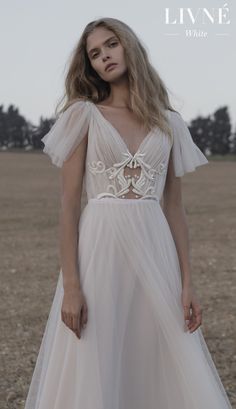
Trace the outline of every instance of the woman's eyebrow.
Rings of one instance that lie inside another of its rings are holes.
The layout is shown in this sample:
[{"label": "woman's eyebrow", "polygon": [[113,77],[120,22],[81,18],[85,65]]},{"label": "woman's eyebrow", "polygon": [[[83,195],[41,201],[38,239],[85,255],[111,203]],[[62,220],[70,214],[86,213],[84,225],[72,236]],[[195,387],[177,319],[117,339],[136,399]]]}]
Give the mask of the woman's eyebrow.
[{"label": "woman's eyebrow", "polygon": [[[104,45],[112,39],[118,39],[114,36],[110,37],[104,41],[102,45]],[[88,52],[89,55],[94,51],[98,49],[99,48],[94,48],[89,51]]]}]

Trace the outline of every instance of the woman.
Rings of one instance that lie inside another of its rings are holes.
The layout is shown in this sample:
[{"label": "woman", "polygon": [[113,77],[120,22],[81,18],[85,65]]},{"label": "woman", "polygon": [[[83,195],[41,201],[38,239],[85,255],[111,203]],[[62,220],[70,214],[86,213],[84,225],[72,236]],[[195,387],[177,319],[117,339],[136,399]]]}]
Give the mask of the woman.
[{"label": "woman", "polygon": [[[66,79],[66,100],[60,116],[50,131],[42,140],[45,145],[44,150],[61,170],[60,250],[61,268],[55,295],[33,375],[25,409],[174,409],[207,408],[222,409],[231,407],[228,399],[201,332],[201,309],[192,285],[190,270],[188,234],[184,209],[181,198],[181,176],[209,162],[195,144],[181,116],[171,107],[165,86],[149,61],[144,47],[131,29],[121,21],[104,17],[87,25],[75,50]],[[87,193],[87,203],[81,213],[83,182]]]}]

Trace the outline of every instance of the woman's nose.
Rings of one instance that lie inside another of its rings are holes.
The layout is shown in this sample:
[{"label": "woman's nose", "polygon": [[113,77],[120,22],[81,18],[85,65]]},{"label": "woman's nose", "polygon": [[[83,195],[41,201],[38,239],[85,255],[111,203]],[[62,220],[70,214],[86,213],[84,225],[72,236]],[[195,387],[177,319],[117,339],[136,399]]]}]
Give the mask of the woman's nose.
[{"label": "woman's nose", "polygon": [[102,53],[102,57],[103,61],[105,61],[111,57],[106,53],[108,52],[105,51],[103,52]]}]

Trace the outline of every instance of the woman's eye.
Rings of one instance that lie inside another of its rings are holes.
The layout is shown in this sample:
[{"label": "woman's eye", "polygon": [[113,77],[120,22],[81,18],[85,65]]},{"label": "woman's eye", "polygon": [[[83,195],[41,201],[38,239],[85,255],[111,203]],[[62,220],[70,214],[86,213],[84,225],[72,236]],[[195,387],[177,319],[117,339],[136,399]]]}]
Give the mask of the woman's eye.
[{"label": "woman's eye", "polygon": [[[118,44],[118,42],[113,42],[108,45],[110,46],[114,46]],[[96,58],[98,54],[98,52],[97,52],[93,54],[92,57],[92,58]]]}]

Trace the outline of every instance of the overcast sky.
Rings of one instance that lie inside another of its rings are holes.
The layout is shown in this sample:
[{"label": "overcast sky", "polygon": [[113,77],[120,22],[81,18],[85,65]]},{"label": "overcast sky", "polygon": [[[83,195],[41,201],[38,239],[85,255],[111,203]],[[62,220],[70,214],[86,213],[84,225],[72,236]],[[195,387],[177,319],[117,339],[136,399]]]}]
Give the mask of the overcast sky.
[{"label": "overcast sky", "polygon": [[[94,1],[58,0],[13,0],[6,1],[0,0],[1,11],[0,16],[1,45],[0,84],[0,103],[6,108],[11,103],[17,106],[25,117],[37,126],[40,116],[48,117],[52,115],[57,102],[62,95],[66,63],[85,26],[92,20],[102,17],[110,17],[117,18],[130,25],[145,45],[151,61],[164,81],[170,92],[171,101],[175,108],[181,112],[186,122],[198,115],[209,115],[220,106],[227,105],[234,125],[236,121],[235,73],[236,69],[235,44],[236,36],[235,3],[209,0],[201,1],[187,0],[146,0],[142,2],[135,0],[122,0],[115,2],[106,0]],[[193,13],[203,6],[210,11],[215,8],[215,16],[224,5],[230,9],[224,16],[224,23],[230,18],[230,24],[210,23],[208,19],[203,24],[198,10],[198,20],[195,24],[191,23],[189,16],[185,14],[184,25],[165,24],[165,8],[170,7],[170,21],[174,21],[178,14],[178,8],[190,8]],[[184,34],[187,29],[199,29],[208,33],[206,38],[189,38]]]}]

